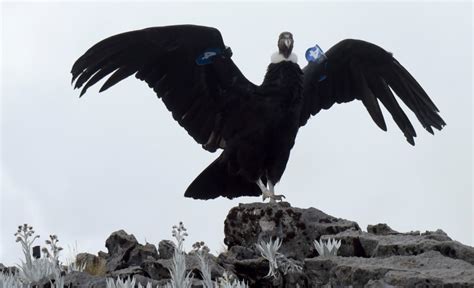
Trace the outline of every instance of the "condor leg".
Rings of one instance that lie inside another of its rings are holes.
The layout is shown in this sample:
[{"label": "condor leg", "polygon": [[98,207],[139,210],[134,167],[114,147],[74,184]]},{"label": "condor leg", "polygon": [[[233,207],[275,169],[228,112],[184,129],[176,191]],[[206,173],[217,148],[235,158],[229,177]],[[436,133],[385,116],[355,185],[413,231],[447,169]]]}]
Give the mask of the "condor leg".
[{"label": "condor leg", "polygon": [[[266,191],[262,190],[262,195],[263,201],[268,198],[270,199],[270,203],[276,203],[276,201],[282,201],[285,196],[283,195],[275,195],[274,187],[275,185],[270,181],[268,181],[268,190],[264,185]],[[263,181],[262,184],[263,186]],[[259,186],[260,188],[260,185]]]}]

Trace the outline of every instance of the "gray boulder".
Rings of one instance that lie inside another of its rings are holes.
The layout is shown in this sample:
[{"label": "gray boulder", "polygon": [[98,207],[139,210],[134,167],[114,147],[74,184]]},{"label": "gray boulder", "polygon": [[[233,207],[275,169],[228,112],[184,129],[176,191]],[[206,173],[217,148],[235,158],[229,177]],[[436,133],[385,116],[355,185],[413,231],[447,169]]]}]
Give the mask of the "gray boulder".
[{"label": "gray boulder", "polygon": [[392,233],[375,234],[359,231],[344,231],[335,235],[325,235],[320,238],[325,241],[332,237],[337,240],[341,240],[341,246],[338,252],[338,256],[379,257],[386,257],[398,255],[405,256],[417,255],[430,251],[438,251],[443,255],[455,259],[461,259],[474,265],[474,248],[460,243],[449,238],[444,232],[440,230],[432,232],[428,231],[424,233],[415,232],[405,233],[400,233],[390,229]]},{"label": "gray boulder", "polygon": [[474,266],[464,261],[449,258],[436,251],[430,251],[414,256],[394,256],[382,258],[344,257],[339,256],[335,257],[318,257],[305,260],[305,273],[309,279],[312,287],[318,287],[326,285],[331,285],[335,287],[347,286],[362,287],[449,287],[473,287],[474,283]]},{"label": "gray boulder", "polygon": [[225,237],[224,242],[228,247],[239,246],[255,249],[255,244],[261,240],[268,241],[271,239],[279,238],[283,241],[280,252],[291,258],[302,259],[318,255],[312,243],[323,235],[333,235],[348,230],[353,230],[360,231],[359,225],[355,222],[333,217],[313,208],[304,209],[291,207],[289,203],[284,202],[274,204],[260,203],[242,204],[230,210],[224,224]]},{"label": "gray boulder", "polygon": [[163,240],[159,242],[158,246],[158,250],[159,258],[162,259],[170,259],[174,256],[173,255],[175,249],[175,245],[172,241],[168,240]]},{"label": "gray boulder", "polygon": [[133,234],[128,234],[123,230],[118,230],[120,231],[113,232],[106,241],[106,246],[108,250],[106,262],[107,272],[111,272],[132,266],[138,266],[145,260],[155,260],[159,258],[157,250],[155,246],[148,243],[145,245],[139,244]]}]

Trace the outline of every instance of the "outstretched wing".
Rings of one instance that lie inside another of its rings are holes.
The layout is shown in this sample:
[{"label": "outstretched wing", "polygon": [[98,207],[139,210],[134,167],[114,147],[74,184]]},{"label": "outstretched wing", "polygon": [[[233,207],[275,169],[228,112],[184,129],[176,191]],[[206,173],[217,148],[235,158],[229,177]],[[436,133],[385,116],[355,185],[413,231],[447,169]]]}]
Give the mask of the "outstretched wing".
[{"label": "outstretched wing", "polygon": [[413,145],[416,133],[410,121],[399,105],[391,90],[392,89],[396,94],[416,116],[426,130],[433,135],[433,128],[441,130],[445,123],[438,113],[439,111],[423,89],[408,71],[387,51],[373,44],[359,40],[346,39],[340,42],[326,52],[327,60],[319,64],[311,61],[304,69],[304,104],[301,116],[301,125],[305,125],[310,116],[316,114],[322,109],[328,109],[335,103],[342,103],[349,102],[355,99],[361,100],[376,124],[386,132],[386,124],[379,105],[379,100],[390,113],[397,125],[401,129],[409,143]]},{"label": "outstretched wing", "polygon": [[231,54],[230,49],[225,46],[220,32],[215,28],[191,25],[179,25],[175,26],[156,27],[123,33],[108,38],[97,43],[75,62],[71,71],[76,88],[82,88],[81,96],[93,85],[106,76],[113,73],[105,82],[99,92],[101,92],[133,74],[139,79],[145,81],[163,101],[175,120],[199,143],[206,149],[212,152],[226,144],[220,132],[228,128],[222,126],[229,125],[224,116],[226,111],[239,109],[243,97],[255,89],[255,85],[248,81],[242,74],[230,58]]}]

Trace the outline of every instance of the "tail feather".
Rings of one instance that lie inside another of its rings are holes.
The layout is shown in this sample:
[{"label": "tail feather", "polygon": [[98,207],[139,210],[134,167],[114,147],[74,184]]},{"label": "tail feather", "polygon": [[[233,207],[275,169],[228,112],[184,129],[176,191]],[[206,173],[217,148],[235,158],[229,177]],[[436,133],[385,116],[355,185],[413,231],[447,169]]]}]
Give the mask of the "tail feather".
[{"label": "tail feather", "polygon": [[229,174],[226,163],[219,157],[213,162],[190,184],[185,193],[185,197],[204,200],[213,199],[222,196],[230,199],[242,196],[260,196],[261,192],[256,184],[248,181],[248,180],[241,176]]}]

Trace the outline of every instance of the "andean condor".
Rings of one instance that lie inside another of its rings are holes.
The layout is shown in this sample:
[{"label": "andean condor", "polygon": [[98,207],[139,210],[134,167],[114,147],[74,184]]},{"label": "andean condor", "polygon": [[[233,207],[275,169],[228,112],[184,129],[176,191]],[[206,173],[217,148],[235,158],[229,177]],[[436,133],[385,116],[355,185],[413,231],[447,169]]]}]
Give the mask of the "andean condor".
[{"label": "andean condor", "polygon": [[232,52],[225,44],[219,31],[215,28],[191,25],[155,27],[115,35],[97,43],[75,62],[71,72],[76,89],[82,87],[81,96],[93,85],[106,76],[113,73],[102,86],[101,92],[133,74],[139,79],[145,81],[163,101],[175,120],[206,150],[212,152],[222,148],[221,155],[197,177],[186,190],[185,196],[197,199],[211,199],[220,196],[231,198],[242,196],[262,196],[273,202],[283,197],[274,193],[274,185],[278,183],[284,171],[299,128],[306,124],[311,115],[315,115],[323,109],[328,109],[335,103],[345,103],[356,99],[361,100],[374,121],[381,129],[386,130],[386,125],[379,105],[379,101],[385,106],[410,144],[414,145],[415,130],[390,89],[412,110],[425,129],[433,135],[433,128],[441,130],[446,123],[438,114],[439,110],[410,73],[388,52],[373,44],[359,40],[348,39],[340,42],[323,54],[317,46],[307,51],[308,64],[302,70],[297,63],[297,57],[292,51],[294,42],[292,34],[288,32],[281,33],[278,40],[278,52],[272,55],[263,83],[259,86],[252,83],[242,74],[231,58]]}]

